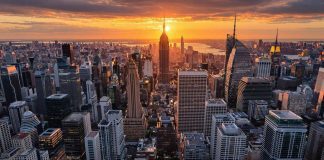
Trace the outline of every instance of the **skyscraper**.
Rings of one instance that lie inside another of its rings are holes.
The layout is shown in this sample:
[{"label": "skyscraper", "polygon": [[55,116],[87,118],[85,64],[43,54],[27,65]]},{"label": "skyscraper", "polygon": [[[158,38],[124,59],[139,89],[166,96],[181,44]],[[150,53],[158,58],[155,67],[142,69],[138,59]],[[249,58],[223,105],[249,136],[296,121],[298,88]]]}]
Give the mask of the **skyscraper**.
[{"label": "skyscraper", "polygon": [[234,124],[226,124],[222,123],[220,127],[217,128],[217,135],[216,156],[215,160],[216,159],[222,160],[225,159],[242,160],[246,158],[247,150],[246,151],[247,143],[247,137],[239,127],[238,127]]},{"label": "skyscraper", "polygon": [[279,159],[298,159],[302,160],[304,156],[304,152],[306,136],[307,129],[303,122],[302,118],[292,112],[288,110],[271,110],[267,116],[266,115],[266,120],[264,128],[264,142],[262,148],[263,153],[262,154],[262,159],[266,160]]},{"label": "skyscraper", "polygon": [[183,134],[183,138],[181,146],[183,147],[183,155],[182,159],[187,160],[203,160],[208,159],[208,148],[205,142],[205,138],[203,133],[192,132],[188,132]]},{"label": "skyscraper", "polygon": [[184,55],[184,40],[182,35],[181,38],[181,55]]},{"label": "skyscraper", "polygon": [[13,147],[15,148],[19,148],[23,151],[27,150],[28,149],[33,148],[32,140],[30,134],[26,133],[19,133],[12,137],[12,139]]},{"label": "skyscraper", "polygon": [[37,96],[37,104],[36,113],[39,114],[46,115],[47,111],[45,105],[45,98],[53,94],[54,92],[53,83],[52,83],[50,75],[42,71],[35,71],[35,80]]},{"label": "skyscraper", "polygon": [[212,159],[216,159],[217,157],[217,148],[218,138],[217,140],[218,132],[218,127],[220,127],[222,123],[223,124],[231,124],[235,123],[235,118],[229,113],[225,113],[227,114],[216,114],[212,116],[211,134],[210,143],[210,155]]},{"label": "skyscraper", "polygon": [[99,132],[97,131],[92,131],[85,137],[85,141],[86,159],[89,160],[101,160],[102,158],[100,149],[100,145]]},{"label": "skyscraper", "polygon": [[65,146],[65,150],[67,157],[67,159],[76,160],[83,160],[86,158],[85,151],[85,146],[84,139],[87,134],[91,131],[91,127],[89,131],[89,128],[87,128],[91,125],[89,113],[85,112],[74,112],[62,120],[62,125],[63,137]]},{"label": "skyscraper", "polygon": [[61,121],[72,112],[70,97],[66,94],[54,94],[46,98],[45,102],[47,110],[47,120],[50,128],[51,127],[61,128]]},{"label": "skyscraper", "polygon": [[136,140],[137,142],[138,138],[140,138],[144,137],[145,131],[146,129],[145,118],[140,100],[140,87],[138,74],[136,65],[132,59],[129,59],[128,66],[127,85],[126,89],[127,93],[127,106],[126,117],[124,123],[124,128],[127,141],[128,140]]},{"label": "skyscraper", "polygon": [[92,76],[91,74],[92,74],[91,64],[87,63],[86,64],[82,64],[79,69],[80,79],[80,83],[82,87],[84,93],[87,95],[87,88],[86,83],[89,79],[90,81]]},{"label": "skyscraper", "polygon": [[226,102],[222,99],[210,99],[206,101],[205,106],[204,124],[204,135],[206,136],[210,136],[211,134],[212,116],[212,115],[217,114],[225,114],[227,111],[227,106]]},{"label": "skyscraper", "polygon": [[230,108],[235,108],[235,106],[237,98],[237,90],[240,79],[245,76],[250,77],[252,76],[251,69],[251,60],[249,51],[245,45],[241,42],[237,40],[235,40],[236,42],[234,47],[233,48],[229,58],[228,63],[226,70],[225,85],[225,100]]},{"label": "skyscraper", "polygon": [[255,59],[255,65],[254,76],[257,77],[267,78],[270,77],[271,65],[271,59],[270,59],[266,57],[259,57]]},{"label": "skyscraper", "polygon": [[233,48],[236,42],[236,36],[235,38],[236,34],[235,36],[236,32],[236,15],[235,13],[234,22],[234,26],[233,35],[227,34],[226,43],[225,61],[225,63],[223,64],[225,64],[224,68],[225,72],[225,78],[227,74],[227,67],[229,58]]},{"label": "skyscraper", "polygon": [[280,45],[278,43],[278,28],[277,31],[276,38],[274,46],[271,46],[270,51],[271,63],[272,61],[271,70],[271,76],[272,76],[276,79],[281,75],[280,70],[281,72],[281,65],[280,67],[281,61],[281,54]]},{"label": "skyscraper", "polygon": [[308,137],[308,142],[306,148],[305,155],[305,159],[308,160],[317,160],[322,159],[324,158],[322,154],[324,150],[324,121],[316,121],[318,122],[313,122],[311,125]]},{"label": "skyscraper", "polygon": [[13,131],[14,133],[18,133],[20,129],[21,124],[23,116],[24,113],[29,110],[27,105],[25,101],[18,101],[11,103],[9,107],[9,114],[11,125],[12,123]]},{"label": "skyscraper", "polygon": [[163,32],[160,38],[159,47],[159,79],[160,83],[164,84],[168,84],[169,82],[169,42],[168,37],[165,30],[165,17],[164,19],[163,28]]},{"label": "skyscraper", "polygon": [[204,127],[205,103],[207,96],[207,79],[208,75],[207,71],[203,70],[182,70],[184,71],[178,70],[178,82],[177,91],[178,103],[176,115],[176,121],[178,134],[180,132],[191,132],[195,131],[203,133]]},{"label": "skyscraper", "polygon": [[26,133],[31,135],[32,140],[33,144],[35,147],[38,146],[38,136],[43,130],[41,122],[39,120],[35,114],[30,111],[25,111],[27,112],[24,112],[21,122],[20,132],[22,133]]},{"label": "skyscraper", "polygon": [[5,95],[6,103],[7,106],[13,102],[22,100],[21,87],[18,72],[15,66],[9,65],[7,66],[2,66],[1,69],[1,79],[3,86],[3,90]]},{"label": "skyscraper", "polygon": [[272,86],[270,80],[264,78],[250,77],[242,77],[242,78],[239,83],[238,87],[236,108],[241,111],[248,113],[248,106],[249,100],[264,100],[268,102],[272,99]]},{"label": "skyscraper", "polygon": [[99,124],[99,133],[100,137],[101,151],[103,159],[124,159],[126,155],[125,140],[123,124],[122,111],[120,110],[109,110],[106,115],[106,116]]},{"label": "skyscraper", "polygon": [[282,104],[281,109],[284,110],[289,110],[300,116],[306,113],[306,109],[307,105],[306,95],[300,92],[295,92],[287,91],[283,93]]},{"label": "skyscraper", "polygon": [[81,110],[80,108],[81,104],[81,90],[80,77],[78,72],[74,71],[68,71],[70,72],[59,73],[60,83],[60,89],[61,93],[64,93],[69,95],[71,99],[72,104],[72,111],[77,112]]},{"label": "skyscraper", "polygon": [[73,64],[74,62],[74,55],[72,45],[68,44],[62,44],[62,56],[66,61],[68,64]]},{"label": "skyscraper", "polygon": [[13,146],[11,138],[9,125],[6,121],[0,120],[0,153],[4,153],[5,152]]}]

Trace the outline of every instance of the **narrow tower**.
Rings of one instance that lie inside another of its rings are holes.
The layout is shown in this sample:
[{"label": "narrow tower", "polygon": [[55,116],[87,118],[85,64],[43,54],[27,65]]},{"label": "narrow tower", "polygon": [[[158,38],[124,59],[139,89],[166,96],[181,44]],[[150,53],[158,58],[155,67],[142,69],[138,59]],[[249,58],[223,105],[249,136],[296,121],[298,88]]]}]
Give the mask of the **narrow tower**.
[{"label": "narrow tower", "polygon": [[166,33],[165,26],[165,19],[164,17],[163,28],[163,32],[161,36],[160,35],[159,50],[159,82],[162,84],[168,84],[169,80],[169,42],[168,37]]}]

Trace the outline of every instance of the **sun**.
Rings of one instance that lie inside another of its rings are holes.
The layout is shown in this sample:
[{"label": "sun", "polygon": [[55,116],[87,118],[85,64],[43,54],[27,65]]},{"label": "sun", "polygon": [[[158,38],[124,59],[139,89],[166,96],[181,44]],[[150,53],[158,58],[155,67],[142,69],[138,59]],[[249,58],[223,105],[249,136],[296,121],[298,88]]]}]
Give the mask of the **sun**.
[{"label": "sun", "polygon": [[166,26],[165,29],[167,32],[170,31],[171,27],[170,29],[170,26]]}]

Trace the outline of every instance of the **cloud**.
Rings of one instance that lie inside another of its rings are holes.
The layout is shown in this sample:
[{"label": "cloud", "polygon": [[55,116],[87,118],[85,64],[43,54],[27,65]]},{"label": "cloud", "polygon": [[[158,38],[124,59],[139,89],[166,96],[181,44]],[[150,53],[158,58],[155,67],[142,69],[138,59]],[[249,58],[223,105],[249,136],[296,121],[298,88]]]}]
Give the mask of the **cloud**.
[{"label": "cloud", "polygon": [[241,14],[249,14],[259,18],[265,18],[270,16],[277,17],[293,17],[297,19],[303,15],[302,19],[306,16],[311,19],[316,15],[316,19],[322,19],[324,15],[323,4],[323,0],[239,0],[0,0],[0,12],[7,14],[20,14],[38,16],[56,16],[64,14],[68,17],[78,16],[91,17],[100,17],[104,18],[111,17],[161,17],[164,15],[168,17],[177,17],[190,16],[195,20],[221,18],[232,16],[234,12]]}]

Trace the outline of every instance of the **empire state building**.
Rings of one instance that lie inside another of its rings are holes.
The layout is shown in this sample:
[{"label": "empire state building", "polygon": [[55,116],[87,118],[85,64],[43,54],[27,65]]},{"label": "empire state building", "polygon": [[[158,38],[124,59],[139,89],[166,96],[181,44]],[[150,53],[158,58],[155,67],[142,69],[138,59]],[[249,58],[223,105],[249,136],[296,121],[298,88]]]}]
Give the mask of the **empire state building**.
[{"label": "empire state building", "polygon": [[169,42],[168,37],[165,30],[165,20],[164,18],[163,28],[163,32],[160,38],[159,45],[159,82],[162,84],[168,84],[169,82]]}]

